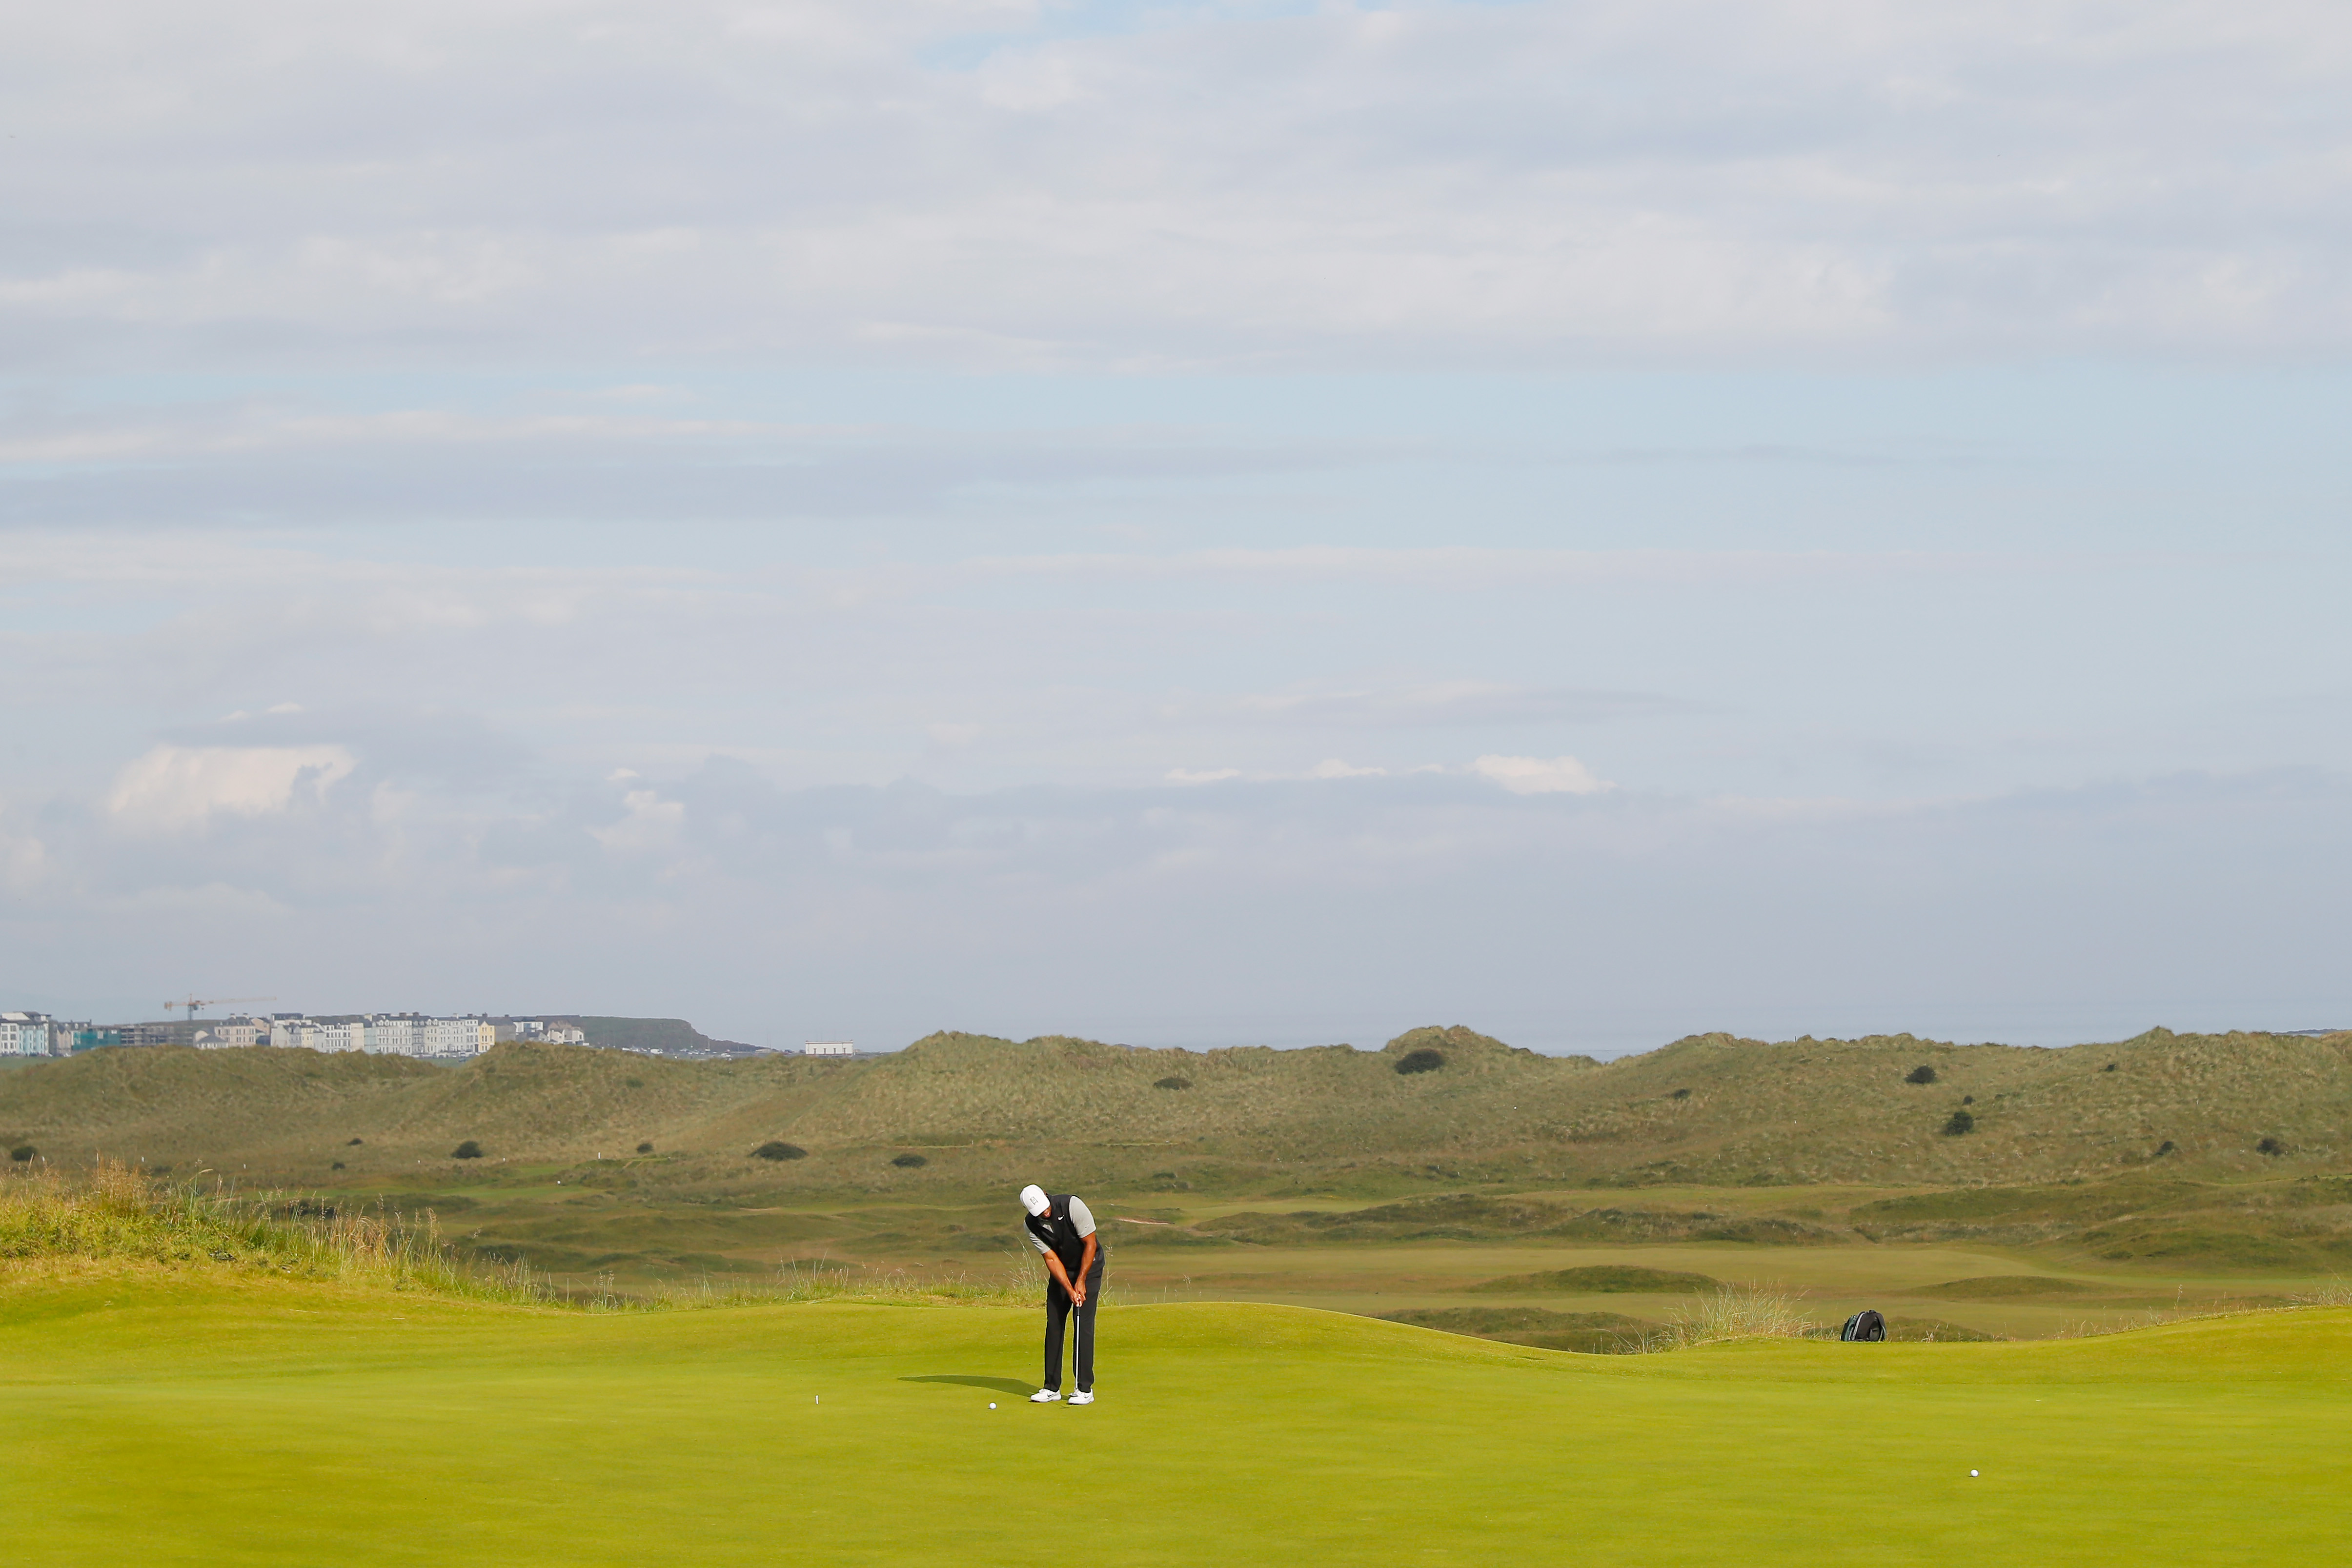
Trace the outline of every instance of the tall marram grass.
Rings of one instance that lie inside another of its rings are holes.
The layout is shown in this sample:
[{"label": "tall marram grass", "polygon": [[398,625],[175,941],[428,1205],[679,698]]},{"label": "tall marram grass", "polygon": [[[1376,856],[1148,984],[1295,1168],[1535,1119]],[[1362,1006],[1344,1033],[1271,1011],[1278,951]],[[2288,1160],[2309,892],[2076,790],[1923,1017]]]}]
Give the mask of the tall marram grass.
[{"label": "tall marram grass", "polygon": [[1805,1317],[1795,1297],[1781,1290],[1727,1283],[1696,1297],[1691,1305],[1674,1311],[1663,1330],[1646,1337],[1642,1348],[1651,1351],[1667,1351],[1716,1343],[1762,1338],[1803,1338],[1817,1334],[1821,1331]]},{"label": "tall marram grass", "polygon": [[172,1267],[230,1267],[255,1274],[413,1289],[488,1301],[606,1311],[846,1301],[912,1305],[1034,1305],[1044,1295],[1045,1270],[1034,1251],[1009,1252],[1004,1268],[981,1276],[873,1270],[801,1260],[786,1262],[766,1281],[664,1289],[647,1296],[619,1293],[608,1276],[585,1290],[535,1273],[526,1263],[463,1259],[444,1241],[433,1213],[417,1217],[319,1197],[207,1190],[197,1181],[165,1184],[133,1167],[105,1162],[78,1180],[45,1169],[0,1177],[0,1265],[118,1260]]},{"label": "tall marram grass", "polygon": [[357,1281],[505,1302],[540,1303],[558,1299],[555,1291],[521,1265],[467,1266],[455,1258],[429,1212],[420,1220],[382,1208],[372,1210],[323,1200],[205,1190],[196,1181],[166,1185],[121,1164],[103,1163],[77,1181],[46,1170],[0,1180],[0,1261],[134,1260],[169,1266],[224,1265],[285,1277]]}]

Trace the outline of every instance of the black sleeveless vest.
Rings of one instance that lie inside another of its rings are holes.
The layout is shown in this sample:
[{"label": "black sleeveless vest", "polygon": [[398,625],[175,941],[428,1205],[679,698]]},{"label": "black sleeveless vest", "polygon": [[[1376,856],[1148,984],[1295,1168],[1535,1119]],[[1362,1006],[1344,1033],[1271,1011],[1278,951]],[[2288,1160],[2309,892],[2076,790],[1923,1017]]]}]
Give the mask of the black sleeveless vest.
[{"label": "black sleeveless vest", "polygon": [[[1049,1195],[1048,1201],[1052,1213],[1050,1219],[1026,1215],[1025,1225],[1030,1234],[1047,1246],[1063,1263],[1066,1271],[1076,1279],[1084,1258],[1085,1239],[1079,1235],[1069,1215],[1070,1195]],[[1098,1266],[1108,1253],[1097,1230],[1096,1257]]]}]

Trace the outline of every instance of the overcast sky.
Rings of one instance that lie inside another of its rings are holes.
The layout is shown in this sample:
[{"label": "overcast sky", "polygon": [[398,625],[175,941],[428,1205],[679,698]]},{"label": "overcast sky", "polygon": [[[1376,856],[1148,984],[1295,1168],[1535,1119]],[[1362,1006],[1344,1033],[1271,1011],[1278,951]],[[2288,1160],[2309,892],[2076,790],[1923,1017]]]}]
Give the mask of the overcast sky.
[{"label": "overcast sky", "polygon": [[1413,1024],[1463,1022],[1543,1050],[1629,1051],[1705,1029],[2068,1042],[2142,1030],[2352,1023],[2351,884],[2352,11],[2320,4],[7,4],[0,124],[0,1007],[151,1019],[167,995],[276,996],[278,1009],[678,1014],[732,1039],[894,1046],[937,1027],[1183,1044],[1377,1042]]}]

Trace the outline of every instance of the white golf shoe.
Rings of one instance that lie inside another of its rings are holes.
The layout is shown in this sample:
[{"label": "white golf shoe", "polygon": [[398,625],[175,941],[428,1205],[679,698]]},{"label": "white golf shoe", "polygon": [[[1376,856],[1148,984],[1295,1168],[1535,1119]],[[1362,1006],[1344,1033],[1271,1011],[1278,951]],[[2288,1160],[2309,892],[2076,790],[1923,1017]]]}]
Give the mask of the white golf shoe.
[{"label": "white golf shoe", "polygon": [[1063,1397],[1057,1389],[1050,1388],[1042,1388],[1030,1396],[1030,1402],[1043,1404],[1059,1401]]},{"label": "white golf shoe", "polygon": [[1075,1406],[1079,1405],[1089,1405],[1095,1401],[1095,1396],[1091,1391],[1080,1390],[1070,1396],[1068,1402]]}]

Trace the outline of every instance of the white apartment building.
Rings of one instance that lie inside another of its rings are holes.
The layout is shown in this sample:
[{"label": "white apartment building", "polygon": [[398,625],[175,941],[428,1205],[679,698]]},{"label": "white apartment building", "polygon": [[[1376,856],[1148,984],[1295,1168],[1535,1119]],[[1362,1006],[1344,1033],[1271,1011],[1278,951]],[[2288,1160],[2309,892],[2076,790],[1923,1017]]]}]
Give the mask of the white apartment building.
[{"label": "white apartment building", "polygon": [[373,1018],[363,1023],[363,1048],[368,1053],[410,1056],[427,1054],[424,1049],[422,1021],[412,1015]]},{"label": "white apartment building", "polygon": [[322,1022],[304,1018],[278,1017],[255,1042],[277,1047],[423,1057],[472,1056],[489,1050],[497,1039],[494,1028],[478,1017],[437,1018],[414,1014],[372,1016],[353,1020]]},{"label": "white apartment building", "polygon": [[47,1014],[11,1011],[0,1014],[0,1056],[46,1056],[52,1053],[52,1019]]},{"label": "white apartment building", "polygon": [[424,1021],[424,1054],[435,1056],[470,1056],[488,1051],[497,1042],[495,1027],[479,1019],[470,1018],[429,1019]]},{"label": "white apartment building", "polygon": [[585,1044],[587,1040],[584,1032],[576,1028],[532,1019],[513,1019],[500,1029],[502,1038],[518,1040],[533,1040],[555,1043]]},{"label": "white apartment building", "polygon": [[857,1050],[853,1042],[835,1041],[832,1042],[804,1042],[803,1054],[808,1056],[825,1057],[846,1057],[855,1055]]},{"label": "white apartment building", "polygon": [[280,1048],[299,1048],[321,1051],[328,1049],[323,1038],[323,1027],[308,1019],[281,1017],[272,1020],[267,1041],[271,1046]]},{"label": "white apartment building", "polygon": [[240,1019],[207,1027],[195,1032],[192,1043],[198,1050],[245,1048],[268,1043],[272,1026],[258,1019]]}]

